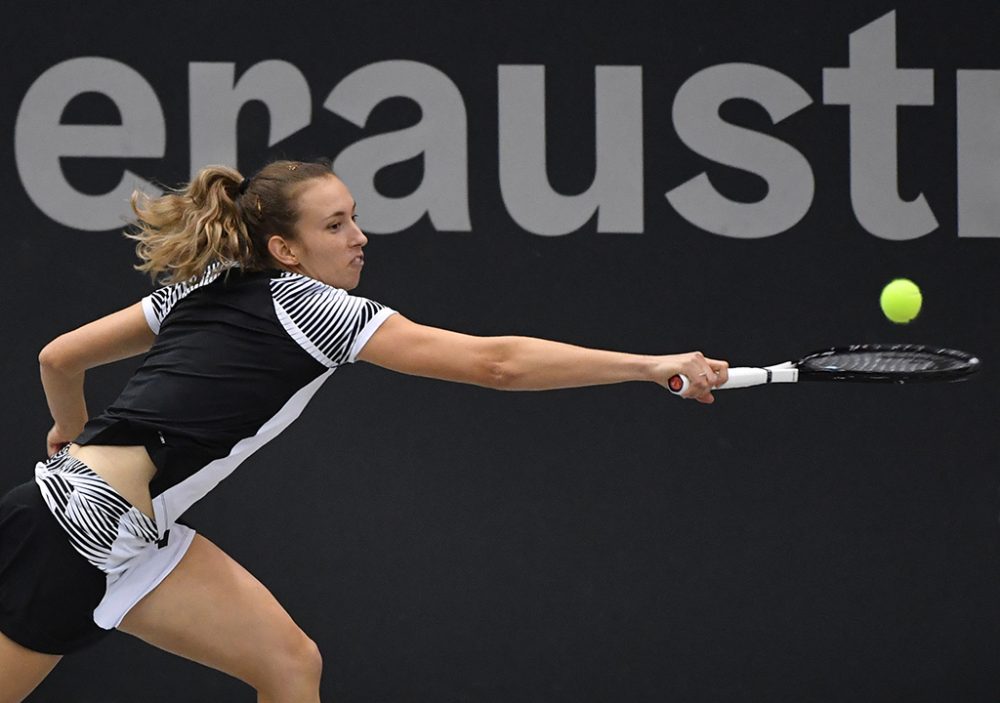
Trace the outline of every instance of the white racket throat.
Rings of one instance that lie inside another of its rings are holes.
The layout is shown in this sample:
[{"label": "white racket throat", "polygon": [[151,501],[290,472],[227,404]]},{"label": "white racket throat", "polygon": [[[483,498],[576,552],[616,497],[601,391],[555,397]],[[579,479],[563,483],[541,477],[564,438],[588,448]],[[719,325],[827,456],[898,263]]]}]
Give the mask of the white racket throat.
[{"label": "white racket throat", "polygon": [[718,386],[717,390],[745,387],[775,383],[793,383],[798,382],[799,370],[791,360],[780,364],[764,367],[740,367],[730,368],[727,382]]}]

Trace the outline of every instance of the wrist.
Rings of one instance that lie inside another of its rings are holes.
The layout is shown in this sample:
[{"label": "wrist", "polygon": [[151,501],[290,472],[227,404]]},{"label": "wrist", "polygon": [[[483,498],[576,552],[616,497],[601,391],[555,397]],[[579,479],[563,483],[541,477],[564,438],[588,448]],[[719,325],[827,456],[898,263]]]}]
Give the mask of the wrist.
[{"label": "wrist", "polygon": [[52,429],[53,434],[67,441],[71,440],[77,436],[82,432],[87,421],[86,416],[82,420],[78,420],[66,422],[62,422],[56,421]]},{"label": "wrist", "polygon": [[658,371],[663,361],[659,357],[651,356],[640,356],[638,359],[637,370],[638,380],[646,382],[657,382],[659,377]]}]

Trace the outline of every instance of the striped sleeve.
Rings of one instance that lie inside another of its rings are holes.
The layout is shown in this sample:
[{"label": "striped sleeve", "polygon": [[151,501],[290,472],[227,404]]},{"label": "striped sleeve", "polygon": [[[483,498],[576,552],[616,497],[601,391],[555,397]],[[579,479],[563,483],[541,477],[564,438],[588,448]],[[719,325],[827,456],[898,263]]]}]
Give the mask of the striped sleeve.
[{"label": "striped sleeve", "polygon": [[164,320],[174,305],[193,291],[216,280],[225,268],[217,263],[208,268],[202,276],[185,282],[168,285],[157,289],[141,300],[142,307],[147,323],[154,334],[159,334],[160,328]]},{"label": "striped sleeve", "polygon": [[364,346],[381,324],[396,311],[369,299],[350,295],[344,290],[329,286],[321,282],[295,273],[287,272],[271,280],[271,291],[277,316],[287,333],[307,352],[322,364],[330,368],[346,363],[353,363]]}]

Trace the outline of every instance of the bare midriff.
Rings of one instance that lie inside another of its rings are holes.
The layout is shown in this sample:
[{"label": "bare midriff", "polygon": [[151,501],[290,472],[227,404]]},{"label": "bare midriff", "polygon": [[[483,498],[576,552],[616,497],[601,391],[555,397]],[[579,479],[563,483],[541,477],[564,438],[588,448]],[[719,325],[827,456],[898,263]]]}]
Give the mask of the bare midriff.
[{"label": "bare midriff", "polygon": [[132,505],[151,518],[155,519],[149,487],[150,482],[156,473],[156,468],[144,446],[83,445],[71,444],[68,454],[81,461],[102,478]]}]

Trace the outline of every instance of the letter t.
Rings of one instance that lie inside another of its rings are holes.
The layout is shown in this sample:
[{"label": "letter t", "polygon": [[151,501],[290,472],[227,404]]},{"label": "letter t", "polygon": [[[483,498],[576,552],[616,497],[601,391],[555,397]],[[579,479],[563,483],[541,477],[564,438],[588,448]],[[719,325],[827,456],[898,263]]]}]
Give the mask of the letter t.
[{"label": "letter t", "polygon": [[851,198],[856,218],[866,230],[882,239],[902,241],[921,237],[937,228],[938,222],[922,194],[912,201],[901,201],[898,191],[898,164],[897,105],[934,105],[933,69],[900,69],[896,67],[895,12],[891,12],[850,34],[850,68],[824,68],[823,75],[825,104],[849,105]]}]

